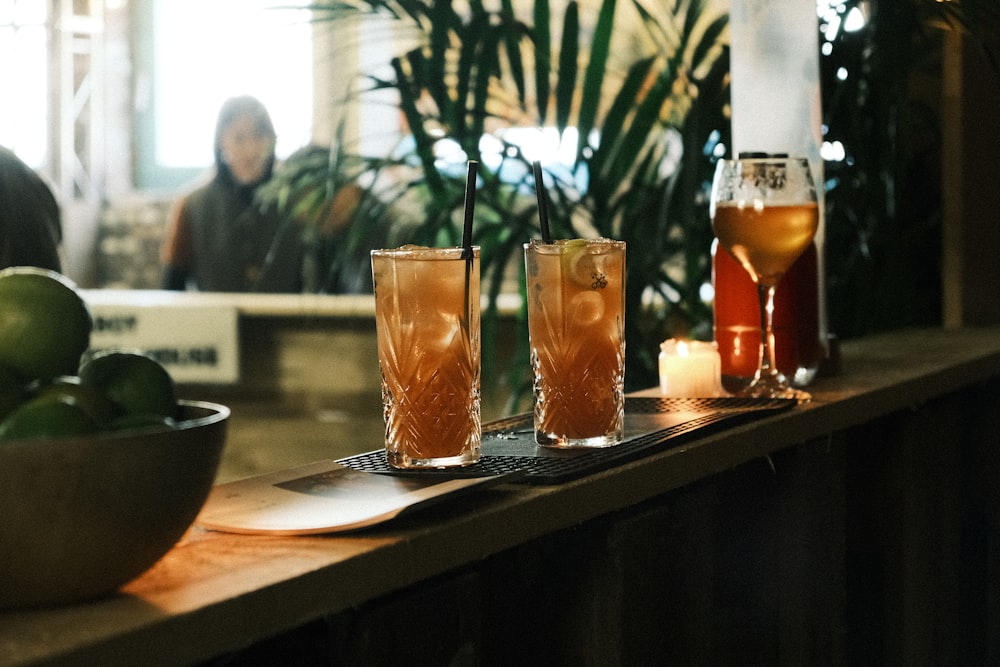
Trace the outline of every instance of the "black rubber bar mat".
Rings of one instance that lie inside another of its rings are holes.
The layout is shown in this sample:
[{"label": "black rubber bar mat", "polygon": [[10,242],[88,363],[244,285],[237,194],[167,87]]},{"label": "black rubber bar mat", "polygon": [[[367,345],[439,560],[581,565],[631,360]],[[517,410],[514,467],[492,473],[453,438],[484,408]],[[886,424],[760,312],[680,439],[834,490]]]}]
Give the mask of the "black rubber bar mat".
[{"label": "black rubber bar mat", "polygon": [[365,472],[400,475],[438,475],[448,477],[481,477],[519,472],[517,481],[540,484],[556,484],[584,476],[673,447],[724,428],[789,409],[797,404],[794,399],[709,398],[685,399],[649,397],[631,397],[626,399],[625,418],[626,437],[621,444],[610,447],[561,449],[541,447],[534,443],[532,414],[520,414],[483,425],[482,458],[475,464],[460,468],[408,471],[389,467],[382,449],[339,459],[337,463]]}]

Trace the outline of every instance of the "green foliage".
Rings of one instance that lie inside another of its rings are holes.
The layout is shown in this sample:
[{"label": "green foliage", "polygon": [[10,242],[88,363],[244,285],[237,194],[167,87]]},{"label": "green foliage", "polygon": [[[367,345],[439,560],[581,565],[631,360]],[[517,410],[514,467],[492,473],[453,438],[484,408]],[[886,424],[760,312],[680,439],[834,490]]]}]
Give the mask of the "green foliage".
[{"label": "green foliage", "polygon": [[[603,235],[628,242],[626,382],[630,389],[655,384],[658,343],[673,333],[710,336],[710,314],[698,290],[709,279],[708,250],[711,238],[704,195],[712,174],[712,144],[728,135],[725,43],[727,16],[708,12],[706,1],[604,0],[592,17],[574,0],[558,12],[545,0],[515,8],[510,0],[488,7],[477,0],[465,4],[444,0],[354,0],[350,2],[315,2],[317,20],[357,17],[390,17],[417,38],[416,46],[387,56],[392,76],[367,76],[368,86],[358,93],[393,90],[412,138],[408,145],[389,157],[338,156],[347,173],[339,179],[364,184],[373,201],[359,205],[352,226],[358,244],[387,241],[457,246],[460,241],[466,159],[479,160],[474,242],[482,247],[481,262],[489,304],[483,315],[484,351],[497,344],[498,298],[508,279],[523,270],[522,243],[539,234],[530,156],[504,132],[515,127],[554,127],[564,143],[578,137],[572,164],[545,164],[546,197],[553,234],[562,237]],[[484,354],[484,376],[514,388],[515,403],[527,387],[526,328],[522,319],[517,342],[525,367],[499,371]],[[289,197],[306,210],[319,194],[296,183],[293,164],[283,184],[286,210]],[[460,148],[460,160],[443,160],[441,149],[449,144]],[[420,212],[401,221],[398,202]],[[483,153],[489,136],[501,149]],[[332,177],[326,179],[326,197],[332,192]],[[389,172],[393,178],[380,180],[376,174]]]},{"label": "green foliage", "polygon": [[845,0],[840,16],[863,4],[870,9],[865,29],[855,32],[840,31],[824,34],[829,52],[821,59],[825,139],[844,145],[845,160],[826,162],[826,271],[830,329],[844,339],[905,326],[933,326],[941,323],[942,127],[939,114],[941,71],[941,40],[944,30],[964,31],[1000,78],[997,55],[988,48],[1000,35],[1000,5],[994,0],[966,0],[944,3],[927,0],[884,0],[868,5],[858,0]]},{"label": "green foliage", "polygon": [[[322,229],[335,192],[353,184],[361,191],[350,225],[334,234],[316,234],[319,291],[351,289],[344,277],[367,273],[367,249],[406,242],[454,246],[460,242],[466,158],[479,160],[475,242],[482,246],[483,283],[490,299],[483,316],[484,351],[501,342],[496,307],[505,279],[523,268],[520,245],[539,231],[529,157],[503,133],[511,127],[549,127],[567,141],[579,136],[571,164],[546,164],[546,199],[555,236],[604,235],[628,241],[627,330],[627,383],[631,389],[655,384],[657,343],[670,336],[711,337],[711,312],[698,293],[710,277],[707,196],[716,150],[729,145],[727,16],[711,14],[706,0],[604,0],[597,6],[537,0],[522,5],[500,0],[488,7],[478,0],[350,0],[314,3],[316,20],[386,18],[411,40],[397,52],[393,34],[385,32],[388,74],[361,76],[366,84],[349,96],[392,91],[412,136],[390,156],[355,156],[338,141],[332,154],[322,149],[304,151],[284,165],[266,198],[307,229]],[[939,290],[940,187],[934,177],[940,161],[940,121],[933,108],[911,94],[910,81],[934,69],[941,28],[966,32],[1000,76],[994,45],[1000,34],[1000,5],[994,0],[964,0],[943,3],[930,0],[843,0],[841,18],[857,5],[868,12],[868,26],[857,33],[839,31],[821,61],[825,140],[844,144],[847,160],[827,163],[827,283],[831,328],[844,338],[900,325],[936,322]],[[485,354],[485,378],[514,388],[515,402],[527,388],[526,368],[497,369]],[[513,359],[528,359],[522,320]],[[441,149],[449,144],[459,147],[459,158],[444,159]],[[485,137],[501,144],[501,150],[484,151]]]}]

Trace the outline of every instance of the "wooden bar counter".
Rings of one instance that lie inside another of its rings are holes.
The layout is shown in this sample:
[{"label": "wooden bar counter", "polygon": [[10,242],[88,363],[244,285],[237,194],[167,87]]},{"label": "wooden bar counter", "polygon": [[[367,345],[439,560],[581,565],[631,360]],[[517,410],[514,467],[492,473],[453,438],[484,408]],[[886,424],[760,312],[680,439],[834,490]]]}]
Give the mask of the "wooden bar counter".
[{"label": "wooden bar counter", "polygon": [[115,596],[93,603],[54,609],[0,614],[0,665],[58,664],[499,664],[996,664],[1000,656],[1000,328],[907,331],[843,343],[841,374],[814,382],[812,403],[715,433],[599,473],[552,487],[508,482],[361,532],[319,537],[239,536],[193,528],[158,564]]}]

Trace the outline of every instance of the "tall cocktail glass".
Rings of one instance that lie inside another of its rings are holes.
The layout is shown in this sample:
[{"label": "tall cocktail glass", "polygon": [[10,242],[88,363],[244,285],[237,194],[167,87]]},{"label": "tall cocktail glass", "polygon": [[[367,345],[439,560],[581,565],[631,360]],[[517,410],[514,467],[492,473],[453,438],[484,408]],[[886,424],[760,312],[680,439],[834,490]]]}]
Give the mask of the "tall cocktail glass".
[{"label": "tall cocktail glass", "polygon": [[556,447],[603,447],[620,443],[624,437],[624,320],[625,242],[606,239],[572,239],[545,243],[538,240],[525,244],[527,299],[531,367],[533,377],[535,441],[541,445]]},{"label": "tall cocktail glass", "polygon": [[371,251],[375,298],[375,314],[384,417],[387,462],[396,468],[438,468],[468,465],[479,461],[481,444],[480,385],[480,284],[479,247],[473,248],[472,258],[463,257],[463,248],[430,248],[407,246],[396,249]]}]

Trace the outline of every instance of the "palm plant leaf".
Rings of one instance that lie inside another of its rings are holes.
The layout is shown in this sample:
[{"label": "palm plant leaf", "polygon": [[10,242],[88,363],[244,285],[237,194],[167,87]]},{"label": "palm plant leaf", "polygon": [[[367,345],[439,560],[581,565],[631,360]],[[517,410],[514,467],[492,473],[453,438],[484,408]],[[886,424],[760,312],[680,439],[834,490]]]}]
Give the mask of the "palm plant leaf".
[{"label": "palm plant leaf", "polygon": [[[602,126],[602,143],[613,146],[626,128],[628,121],[634,112],[635,103],[657,60],[656,56],[652,56],[635,63],[631,66],[623,83],[617,94],[614,98]],[[608,160],[613,157],[613,151],[607,149],[602,151],[597,151],[590,161],[590,172],[596,174],[606,174]]]},{"label": "palm plant leaf", "polygon": [[[372,175],[393,169],[395,181],[358,205],[360,228],[391,217],[404,197],[410,211],[419,203],[418,223],[408,227],[400,241],[433,244],[457,244],[464,197],[463,177],[435,152],[445,139],[455,142],[468,158],[480,158],[474,242],[481,246],[486,304],[483,315],[484,350],[499,336],[497,302],[523,241],[537,233],[537,213],[531,193],[530,162],[516,145],[504,142],[495,162],[481,159],[481,139],[493,128],[523,122],[552,123],[560,134],[574,128],[579,138],[572,164],[549,170],[550,224],[560,236],[596,233],[623,238],[630,243],[627,297],[630,311],[638,314],[627,323],[631,358],[647,368],[631,367],[645,383],[650,364],[649,338],[664,318],[643,315],[643,292],[671,293],[673,300],[690,298],[690,286],[664,268],[664,254],[674,255],[694,207],[676,205],[691,182],[680,177],[693,169],[682,161],[679,174],[661,174],[672,124],[682,126],[693,101],[684,99],[690,87],[699,85],[691,71],[717,59],[726,24],[724,15],[705,25],[707,0],[681,0],[666,7],[632,0],[636,18],[627,30],[647,30],[654,48],[621,65],[615,39],[625,39],[618,23],[623,10],[617,0],[601,0],[591,31],[581,30],[580,4],[571,0],[557,17],[548,0],[532,0],[530,26],[517,19],[514,0],[502,0],[490,10],[479,0],[460,6],[449,0],[340,0],[321,4],[338,17],[351,13],[393,17],[415,34],[418,44],[391,58],[392,78],[369,77],[370,91],[394,89],[413,144],[408,153],[367,163]],[[524,389],[525,369],[508,369],[508,380]],[[686,148],[706,134],[692,131],[685,139]],[[495,370],[488,355],[484,355],[484,378]],[[708,162],[697,149],[684,160]],[[351,230],[353,242],[362,243],[366,237]],[[560,38],[554,38],[553,26],[561,23]],[[523,330],[515,345],[527,345]],[[702,265],[695,270],[701,280]]]},{"label": "palm plant leaf", "polygon": [[567,5],[563,25],[563,29],[559,52],[558,75],[556,86],[556,127],[563,132],[569,125],[569,121],[574,105],[574,100],[577,82],[579,49],[579,28],[578,3],[574,0]]},{"label": "palm plant leaf", "polygon": [[[411,76],[414,69],[411,64],[409,74],[404,67],[404,59],[394,57],[391,63],[396,76],[396,80],[400,91],[400,107],[406,119],[417,146],[416,152],[422,162],[428,187],[435,197],[442,197],[445,189],[443,181],[437,171],[434,163],[433,152],[434,140],[427,132],[421,115],[416,105],[420,89]],[[419,58],[414,58],[417,62],[417,69],[419,69]],[[410,54],[415,55],[416,51]]]},{"label": "palm plant leaf", "polygon": [[[501,31],[491,30],[489,16],[484,13],[469,25],[469,29],[465,31],[468,36],[463,56],[467,55],[474,60],[468,63],[470,69],[464,72],[472,85],[472,99],[467,103],[469,124],[463,134],[467,134],[468,139],[462,142],[463,149],[471,159],[479,159],[479,140],[483,136],[490,93],[490,80],[499,74],[499,49],[501,41]],[[478,67],[472,68],[472,62],[478,63]],[[477,47],[470,52],[469,45]]]},{"label": "palm plant leaf", "polygon": [[551,89],[550,82],[551,58],[551,39],[550,8],[548,0],[536,0],[533,7],[534,60],[535,66],[534,75],[539,124],[544,126],[547,119],[548,103]]},{"label": "palm plant leaf", "polygon": [[603,0],[590,47],[589,60],[584,77],[577,128],[580,139],[578,151],[582,151],[585,143],[595,125],[598,110],[601,105],[604,83],[617,4],[616,0]]},{"label": "palm plant leaf", "polygon": [[724,15],[714,18],[706,28],[692,50],[690,60],[692,71],[698,71],[705,65],[717,61],[712,56],[718,52],[729,23],[728,16]]},{"label": "palm plant leaf", "polygon": [[504,24],[504,28],[501,32],[510,69],[510,74],[516,88],[518,98],[521,103],[519,108],[524,109],[524,102],[527,98],[527,89],[525,79],[525,72],[520,45],[522,36],[514,19],[515,14],[512,0],[502,0],[501,20]]},{"label": "palm plant leaf", "polygon": [[648,92],[637,100],[631,123],[619,140],[618,145],[613,147],[615,152],[609,168],[604,175],[609,178],[630,173],[632,166],[636,164],[636,158],[645,151],[652,131],[658,123],[662,106],[670,94],[673,81],[670,69],[664,68],[658,74]]},{"label": "palm plant leaf", "polygon": [[437,105],[440,114],[446,123],[455,123],[457,113],[455,107],[457,100],[453,100],[447,91],[447,80],[441,74],[447,71],[447,56],[450,49],[452,31],[459,27],[450,2],[446,0],[431,0],[431,6],[428,50],[429,54],[420,82]]}]

